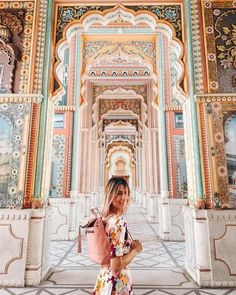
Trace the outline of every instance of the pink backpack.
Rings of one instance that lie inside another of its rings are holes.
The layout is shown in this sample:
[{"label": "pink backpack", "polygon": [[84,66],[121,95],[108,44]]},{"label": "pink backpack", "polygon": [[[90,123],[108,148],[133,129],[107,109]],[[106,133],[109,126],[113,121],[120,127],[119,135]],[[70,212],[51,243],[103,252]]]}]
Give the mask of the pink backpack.
[{"label": "pink backpack", "polygon": [[[92,208],[91,211],[95,217],[87,222],[85,225],[80,225],[79,229],[78,242],[78,253],[81,253],[81,239],[82,237],[81,232],[81,228],[85,229],[86,237],[87,235],[88,247],[88,255],[91,261],[98,264],[103,265],[110,265],[110,243],[105,229],[106,223],[102,218],[100,211],[96,208]],[[106,221],[107,221],[109,217],[108,217]]]}]

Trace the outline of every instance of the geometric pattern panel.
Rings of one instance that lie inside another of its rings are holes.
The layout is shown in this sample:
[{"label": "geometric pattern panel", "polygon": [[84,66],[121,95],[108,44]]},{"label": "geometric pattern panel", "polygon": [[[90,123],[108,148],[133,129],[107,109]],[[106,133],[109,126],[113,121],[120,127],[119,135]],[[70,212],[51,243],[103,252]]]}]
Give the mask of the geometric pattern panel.
[{"label": "geometric pattern panel", "polygon": [[53,197],[63,197],[63,173],[64,169],[65,153],[65,136],[63,135],[55,135],[53,136],[52,153],[52,166],[51,179],[50,196]]},{"label": "geometric pattern panel", "polygon": [[0,208],[21,208],[22,204],[23,192],[18,190],[19,172],[21,161],[22,145],[24,124],[25,120],[24,119],[26,114],[30,112],[31,107],[30,104],[25,103],[19,104],[3,103],[5,104],[0,104]]},{"label": "geometric pattern panel", "polygon": [[177,191],[177,195],[182,197],[186,195],[187,193],[187,181],[186,162],[185,147],[184,136],[182,135],[177,135],[179,136],[174,136],[173,140],[174,148],[174,155],[176,166],[176,175]]}]

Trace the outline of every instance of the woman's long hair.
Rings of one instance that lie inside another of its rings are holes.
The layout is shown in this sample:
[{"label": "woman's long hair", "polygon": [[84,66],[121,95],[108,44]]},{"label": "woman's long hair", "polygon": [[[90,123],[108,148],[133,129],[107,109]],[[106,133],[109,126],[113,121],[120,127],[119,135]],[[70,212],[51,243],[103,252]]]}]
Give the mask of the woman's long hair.
[{"label": "woman's long hair", "polygon": [[120,185],[123,185],[126,190],[127,188],[127,191],[129,199],[128,198],[126,209],[125,207],[124,212],[126,211],[129,205],[130,201],[130,190],[129,186],[127,182],[124,178],[120,177],[114,177],[110,178],[105,188],[105,196],[103,206],[102,216],[106,217],[110,214],[113,200],[116,195],[117,195],[118,191]]}]

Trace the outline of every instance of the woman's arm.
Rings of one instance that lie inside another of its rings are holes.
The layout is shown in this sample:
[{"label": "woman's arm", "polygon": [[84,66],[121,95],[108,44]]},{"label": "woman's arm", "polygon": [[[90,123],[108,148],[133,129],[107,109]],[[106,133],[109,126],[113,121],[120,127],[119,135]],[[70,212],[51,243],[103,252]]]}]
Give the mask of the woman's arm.
[{"label": "woman's arm", "polygon": [[127,266],[142,249],[142,245],[139,240],[134,240],[133,243],[132,247],[130,252],[123,256],[118,256],[111,259],[111,269],[114,275],[118,274],[121,270]]}]

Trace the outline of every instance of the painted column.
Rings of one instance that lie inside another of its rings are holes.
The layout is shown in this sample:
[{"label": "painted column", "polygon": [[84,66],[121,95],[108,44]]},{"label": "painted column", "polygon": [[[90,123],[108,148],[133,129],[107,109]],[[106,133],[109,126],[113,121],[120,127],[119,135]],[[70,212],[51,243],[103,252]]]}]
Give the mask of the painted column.
[{"label": "painted column", "polygon": [[161,197],[168,197],[168,193],[169,189],[168,184],[168,174],[167,151],[167,145],[166,130],[165,105],[165,82],[164,78],[165,74],[165,67],[163,59],[165,55],[164,50],[164,37],[162,33],[158,33],[157,40],[157,67],[159,75],[159,94],[158,117],[159,140],[159,154],[160,168],[161,166],[160,173],[160,179]]},{"label": "painted column", "polygon": [[160,190],[161,198],[159,201],[159,207],[160,237],[165,240],[169,240],[170,226],[170,215],[169,208],[167,204],[167,199],[169,196],[168,171],[168,162],[167,147],[166,124],[166,120],[165,107],[167,99],[166,95],[167,87],[165,78],[168,68],[166,68],[165,59],[166,54],[168,54],[168,48],[164,47],[166,37],[163,33],[157,32],[157,69],[159,76],[159,93],[158,116],[159,142],[159,152],[160,174]]},{"label": "painted column", "polygon": [[72,163],[71,184],[71,195],[72,197],[76,197],[78,193],[78,161],[79,149],[78,151],[79,143],[79,136],[80,132],[79,127],[79,122],[80,118],[79,116],[80,98],[80,90],[81,88],[80,81],[82,61],[82,41],[81,34],[77,33],[75,37],[75,43],[76,41],[75,48],[74,62],[75,64],[75,77],[74,98],[75,109],[74,114],[73,136],[72,151]]},{"label": "painted column", "polygon": [[187,164],[188,186],[188,195],[189,199],[193,201],[198,199],[202,199],[203,197],[202,177],[201,172],[201,166],[200,151],[198,137],[199,136],[198,132],[197,113],[196,104],[194,100],[194,96],[196,91],[194,81],[195,81],[194,74],[194,69],[193,50],[192,43],[193,45],[192,34],[191,11],[189,0],[185,0],[185,6],[186,28],[187,40],[186,38],[187,48],[187,58],[189,86],[189,97],[185,103],[183,109],[184,116],[185,122],[185,129],[187,129],[185,133],[186,151]]},{"label": "painted column", "polygon": [[157,35],[157,57],[158,55],[157,62],[157,67],[159,75],[159,99],[158,112],[159,144],[159,155],[160,167],[161,167],[160,171],[160,175],[161,197],[168,197],[169,186],[168,185],[168,171],[167,154],[166,133],[166,129],[165,106],[165,83],[164,79],[165,75],[164,55],[165,55],[164,50],[163,38],[164,38],[163,34],[159,33]]},{"label": "painted column", "polygon": [[142,201],[141,194],[143,186],[142,177],[142,154],[143,142],[140,137],[140,133],[139,135],[139,139],[138,150],[138,180],[139,178],[138,185],[138,203],[141,207],[142,204]]},{"label": "painted column", "polygon": [[38,144],[36,164],[35,178],[34,189],[34,193],[35,197],[41,198],[45,198],[44,194],[43,196],[45,183],[47,180],[43,176],[47,173],[44,170],[48,164],[47,162],[48,158],[46,154],[49,152],[46,143],[47,143],[46,139],[48,131],[48,123],[50,126],[50,121],[52,121],[52,117],[48,119],[48,114],[53,114],[48,111],[48,107],[49,83],[50,79],[49,76],[51,64],[50,62],[51,58],[51,51],[52,29],[52,22],[53,4],[50,0],[47,4],[47,12],[45,40],[45,51],[43,71],[42,87],[42,91],[44,99],[42,101],[41,105],[40,120],[39,124],[40,128],[39,129]]}]

